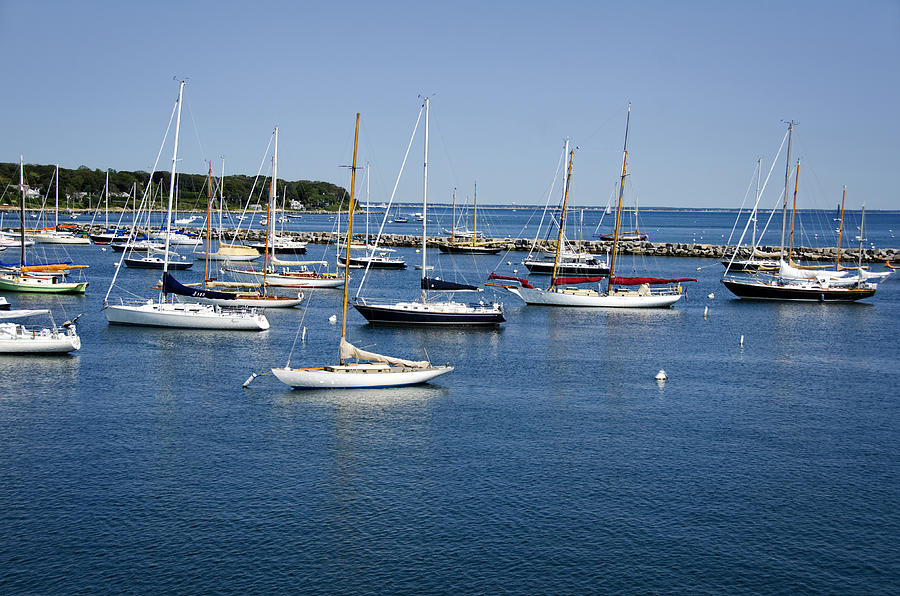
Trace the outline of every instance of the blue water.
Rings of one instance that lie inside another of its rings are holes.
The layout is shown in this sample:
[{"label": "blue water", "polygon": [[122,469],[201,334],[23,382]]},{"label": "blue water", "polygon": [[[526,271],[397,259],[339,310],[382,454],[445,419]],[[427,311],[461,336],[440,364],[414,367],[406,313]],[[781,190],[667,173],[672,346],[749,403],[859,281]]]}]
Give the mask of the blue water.
[{"label": "blue water", "polygon": [[[648,258],[625,266],[700,280],[672,310],[637,312],[525,307],[512,295],[503,296],[508,322],[495,330],[371,328],[351,309],[348,334],[360,347],[457,366],[430,386],[379,391],[289,391],[268,374],[241,388],[249,374],[285,364],[294,342],[293,366],[335,362],[339,329],[327,317],[341,312],[339,291],[313,291],[307,309],[267,312],[273,328],[261,333],[181,331],[110,327],[99,309],[117,255],[93,246],[68,249],[74,259],[90,263],[88,296],[52,297],[5,295],[17,307],[51,306],[57,321],[77,315],[84,348],[72,356],[56,358],[3,357],[0,364],[0,592],[9,593],[143,592],[168,593],[762,593],[893,594],[900,583],[900,415],[898,411],[900,283],[889,277],[872,300],[852,305],[751,303],[734,300],[718,282],[723,267],[713,260]],[[442,274],[480,281],[494,266],[509,272],[524,253],[488,257],[428,256]],[[418,271],[372,272],[363,295],[414,297]],[[115,296],[149,295],[158,273],[125,269]],[[202,278],[201,264],[178,276],[187,283]],[[706,228],[718,230],[718,219],[692,213]],[[420,257],[412,248],[399,251],[411,265]],[[660,367],[670,376],[662,385],[653,379]],[[300,325],[308,328],[306,343],[296,340]]]}]

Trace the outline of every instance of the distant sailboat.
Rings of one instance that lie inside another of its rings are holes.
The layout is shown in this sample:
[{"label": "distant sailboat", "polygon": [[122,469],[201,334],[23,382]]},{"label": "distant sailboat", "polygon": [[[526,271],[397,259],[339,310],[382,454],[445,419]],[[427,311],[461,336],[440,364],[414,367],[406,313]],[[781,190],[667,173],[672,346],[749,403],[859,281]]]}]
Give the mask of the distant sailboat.
[{"label": "distant sailboat", "polygon": [[20,232],[19,237],[20,259],[18,267],[3,270],[0,274],[0,291],[65,294],[84,294],[89,282],[67,282],[60,280],[59,269],[66,270],[68,266],[49,266],[52,270],[56,268],[58,272],[42,273],[48,266],[27,266],[25,258],[25,197],[26,187],[24,181],[24,160],[20,155]]},{"label": "distant sailboat", "polygon": [[[347,341],[346,336],[347,309],[349,289],[349,258],[345,264],[339,356],[338,364],[308,368],[291,368],[289,364],[282,368],[274,368],[270,370],[278,380],[290,387],[303,389],[328,388],[350,389],[395,387],[423,383],[454,370],[450,365],[432,366],[428,361],[412,361],[361,350]],[[353,161],[351,177],[350,204],[347,231],[347,252],[349,256],[353,221],[355,178],[359,124],[359,114],[357,114]],[[355,363],[347,362],[352,359],[357,359]]]},{"label": "distant sailboat", "polygon": [[[560,251],[565,223],[566,209],[575,151],[568,151],[568,139],[565,146],[569,157],[568,172],[565,179],[563,205],[553,275],[548,289],[533,288],[527,281],[513,277],[491,274],[490,279],[503,279],[519,281],[522,286],[507,286],[508,290],[521,298],[530,305],[614,308],[662,308],[671,306],[682,297],[681,285],[673,286],[686,281],[697,281],[692,278],[667,278],[614,276],[619,237],[618,236],[627,167],[627,143],[630,118],[630,107],[629,103],[626,127],[622,169],[608,278],[598,277],[564,278],[557,277]],[[579,288],[577,284],[598,283],[597,289]],[[608,283],[606,292],[602,292],[600,286],[605,278]],[[637,291],[615,286],[638,286]],[[652,290],[651,285],[663,286]]]}]

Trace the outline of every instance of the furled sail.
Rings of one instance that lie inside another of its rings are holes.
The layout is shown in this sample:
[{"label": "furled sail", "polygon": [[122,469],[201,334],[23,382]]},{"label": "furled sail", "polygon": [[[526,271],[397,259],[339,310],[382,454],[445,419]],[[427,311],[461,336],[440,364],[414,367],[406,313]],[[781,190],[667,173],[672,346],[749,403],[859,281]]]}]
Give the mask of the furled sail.
[{"label": "furled sail", "polygon": [[641,277],[612,277],[609,282],[613,285],[631,285],[654,284],[662,284],[688,282],[697,282],[698,280],[694,278],[663,278]]},{"label": "furled sail", "polygon": [[[823,273],[823,269],[803,269],[796,267],[785,261],[781,261],[779,267],[779,275],[784,278],[797,280],[804,279],[818,279]],[[838,278],[848,275],[849,271],[827,271],[827,277],[832,278]]]},{"label": "furled sail", "polygon": [[551,285],[555,286],[558,285],[570,285],[585,283],[599,282],[605,279],[604,275],[595,277],[576,277],[558,278],[554,278]]},{"label": "furled sail", "polygon": [[533,289],[533,286],[525,279],[517,277],[511,276],[507,276],[491,273],[488,278],[489,280],[494,279],[503,280],[516,281],[520,283],[522,287],[526,288]]},{"label": "furled sail", "polygon": [[224,299],[228,300],[237,298],[234,293],[214,291],[187,287],[180,283],[171,274],[166,273],[163,278],[163,292],[166,294],[170,293],[184,296],[200,298],[220,299]]},{"label": "furled sail", "polygon": [[382,355],[372,352],[365,351],[358,348],[342,338],[340,342],[340,354],[342,359],[355,359],[366,360],[374,362],[382,362],[393,365],[414,368],[428,368],[431,364],[427,361],[413,361]]},{"label": "furled sail", "polygon": [[483,291],[476,286],[445,281],[438,278],[434,278],[424,277],[421,282],[422,289],[440,291]]}]

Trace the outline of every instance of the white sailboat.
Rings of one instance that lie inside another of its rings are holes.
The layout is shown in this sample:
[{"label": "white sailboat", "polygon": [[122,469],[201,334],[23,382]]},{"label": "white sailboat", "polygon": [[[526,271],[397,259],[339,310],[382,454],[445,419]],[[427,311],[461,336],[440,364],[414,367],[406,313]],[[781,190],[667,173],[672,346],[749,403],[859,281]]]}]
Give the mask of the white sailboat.
[{"label": "white sailboat", "polygon": [[[428,361],[412,361],[383,355],[358,349],[346,340],[346,326],[349,285],[349,257],[345,262],[345,269],[343,293],[341,335],[339,343],[339,360],[337,365],[308,368],[291,368],[289,364],[282,368],[274,368],[270,371],[283,383],[293,388],[338,388],[342,389],[395,387],[423,383],[454,370],[450,365],[432,366]],[[351,180],[350,203],[347,232],[347,252],[349,256],[354,206],[355,176],[359,122],[359,114],[357,114]],[[354,358],[358,362],[347,362]]]},{"label": "white sailboat", "polygon": [[320,273],[311,267],[318,265],[329,265],[326,261],[317,260],[289,261],[278,259],[274,242],[269,243],[270,229],[274,230],[276,189],[277,179],[277,169],[278,127],[274,129],[273,173],[267,214],[267,220],[272,222],[271,227],[267,224],[265,256],[262,269],[242,267],[229,267],[223,268],[234,280],[241,283],[260,284],[280,287],[303,288],[338,288],[345,282],[341,276],[328,272]]},{"label": "white sailboat", "polygon": [[[234,308],[225,309],[214,305],[191,303],[170,302],[166,300],[166,280],[171,277],[168,273],[169,236],[167,236],[164,255],[163,278],[163,287],[157,300],[147,300],[140,303],[131,303],[109,304],[108,299],[121,266],[117,270],[103,303],[103,307],[109,324],[204,329],[233,330],[264,330],[269,328],[269,323],[265,316],[254,309]],[[171,222],[173,201],[176,187],[176,173],[178,142],[180,130],[181,111],[184,81],[180,81],[177,105],[177,111],[166,225],[167,230]]]},{"label": "white sailboat", "polygon": [[[697,280],[692,278],[675,278],[629,277],[615,276],[615,264],[618,245],[618,236],[627,167],[627,142],[630,119],[630,103],[627,116],[622,170],[611,253],[607,290],[602,292],[603,277],[558,278],[559,257],[565,225],[566,204],[570,186],[574,153],[568,151],[568,139],[566,145],[569,161],[564,187],[564,193],[559,235],[557,242],[554,269],[548,289],[535,288],[523,279],[491,274],[490,279],[508,279],[521,282],[521,286],[505,286],[529,305],[614,308],[664,308],[672,305],[682,297],[681,282]],[[578,287],[578,284],[597,282],[597,289]]]},{"label": "white sailboat", "polygon": [[79,236],[68,230],[61,230],[59,227],[58,217],[59,201],[59,167],[57,164],[54,175],[55,181],[55,194],[54,225],[37,232],[31,236],[37,243],[54,244],[81,244],[79,245],[91,244],[90,239],[84,236]]},{"label": "white sailboat", "polygon": [[[57,327],[48,309],[39,309],[37,310],[6,310],[0,311],[0,354],[54,354],[67,353],[80,349],[81,341],[76,331],[74,323],[65,323],[62,329]],[[50,315],[51,328],[27,327],[9,320],[34,316],[44,314]]]},{"label": "white sailboat", "polygon": [[60,280],[71,266],[67,265],[26,265],[25,254],[26,241],[25,236],[25,212],[24,207],[26,187],[24,181],[24,160],[20,155],[20,233],[19,238],[20,258],[19,267],[5,268],[0,272],[0,291],[27,292],[31,293],[76,294],[84,294],[89,282],[68,282]]}]

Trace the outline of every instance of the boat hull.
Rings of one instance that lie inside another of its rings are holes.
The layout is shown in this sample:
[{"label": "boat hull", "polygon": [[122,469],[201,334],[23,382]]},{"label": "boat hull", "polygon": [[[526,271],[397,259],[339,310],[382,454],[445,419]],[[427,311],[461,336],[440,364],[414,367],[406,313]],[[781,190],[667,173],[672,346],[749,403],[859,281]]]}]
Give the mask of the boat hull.
[{"label": "boat hull", "polygon": [[307,274],[299,271],[296,275],[278,274],[266,274],[253,270],[242,270],[226,268],[222,270],[229,273],[236,281],[244,283],[264,283],[268,286],[298,288],[337,288],[344,285],[344,277],[320,276],[311,272]]},{"label": "boat hull", "polygon": [[[160,259],[150,259],[152,260],[125,258],[124,262],[127,267],[135,268],[163,270],[164,266],[164,262]],[[191,268],[194,262],[186,261],[169,261],[168,266],[168,270],[185,270]]]},{"label": "boat hull", "polygon": [[57,280],[56,276],[29,276],[25,277],[17,276],[0,276],[0,291],[57,294],[84,294],[89,282],[61,282]]},{"label": "boat hull", "polygon": [[78,350],[81,346],[80,338],[74,331],[70,333],[58,331],[54,332],[49,329],[31,331],[26,329],[20,333],[15,331],[20,326],[8,323],[0,325],[0,354],[62,354]]},{"label": "boat hull", "polygon": [[[368,259],[363,257],[357,258],[351,257],[349,263],[350,268],[364,268],[394,270],[401,270],[407,268],[406,262],[401,259]],[[345,259],[339,257],[338,264],[342,267],[345,263]]]},{"label": "boat hull", "polygon": [[859,288],[841,287],[829,288],[797,285],[791,284],[779,285],[761,282],[732,280],[722,279],[723,285],[736,296],[741,299],[816,302],[853,302],[874,296],[876,287],[863,287]]},{"label": "boat hull", "polygon": [[665,308],[671,306],[681,298],[682,294],[678,293],[662,293],[643,295],[637,292],[629,291],[604,294],[593,290],[571,289],[565,288],[558,290],[545,290],[536,288],[508,287],[509,291],[518,296],[529,305],[535,305],[569,307],[612,308]]},{"label": "boat hull", "polygon": [[363,368],[356,372],[352,364],[344,367],[334,367],[299,369],[274,368],[270,371],[283,383],[295,389],[350,389],[398,387],[425,383],[441,375],[451,372],[454,368],[450,366],[429,367],[422,369],[399,367],[393,367],[387,372],[366,372]]},{"label": "boat hull", "polygon": [[370,305],[358,303],[352,305],[371,324],[433,325],[497,325],[505,321],[502,308],[484,307],[473,307],[460,303],[431,303],[412,302],[382,305]]},{"label": "boat hull", "polygon": [[498,254],[502,249],[502,247],[456,244],[442,243],[438,245],[438,247],[442,253],[457,254],[489,255]]},{"label": "boat hull", "polygon": [[230,330],[244,330],[261,331],[269,328],[269,323],[265,316],[251,311],[235,311],[221,310],[214,306],[194,303],[157,303],[149,301],[139,305],[109,305],[105,307],[108,323],[120,325],[179,328]]}]

